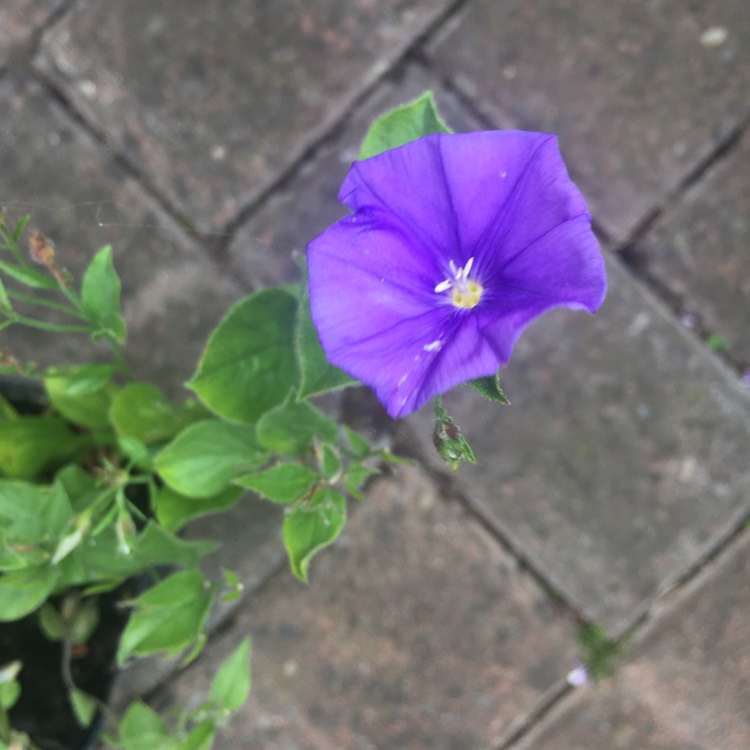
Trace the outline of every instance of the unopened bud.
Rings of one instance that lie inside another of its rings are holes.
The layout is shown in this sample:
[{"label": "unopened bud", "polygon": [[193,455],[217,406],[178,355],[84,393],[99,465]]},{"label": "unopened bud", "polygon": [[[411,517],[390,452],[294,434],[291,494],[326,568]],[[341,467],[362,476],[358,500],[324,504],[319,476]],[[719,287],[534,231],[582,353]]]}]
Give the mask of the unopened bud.
[{"label": "unopened bud", "polygon": [[35,231],[30,233],[29,238],[30,256],[34,262],[45,267],[54,277],[60,286],[68,286],[70,282],[69,275],[64,272],[55,262],[55,251],[54,244],[40,232]]},{"label": "unopened bud", "polygon": [[55,254],[54,244],[44,236],[41,232],[33,231],[29,236],[30,257],[35,262],[48,268],[54,264]]},{"label": "unopened bud", "polygon": [[441,458],[451,465],[452,470],[456,470],[458,466],[462,461],[474,464],[477,462],[473,451],[454,421],[440,404],[439,400],[435,402],[435,425],[432,437],[435,446]]}]

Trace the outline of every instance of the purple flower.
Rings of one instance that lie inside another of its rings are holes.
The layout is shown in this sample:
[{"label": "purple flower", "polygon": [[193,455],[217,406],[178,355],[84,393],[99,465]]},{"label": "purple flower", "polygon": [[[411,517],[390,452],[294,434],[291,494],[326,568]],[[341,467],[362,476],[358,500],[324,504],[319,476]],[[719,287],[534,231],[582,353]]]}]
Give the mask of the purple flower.
[{"label": "purple flower", "polygon": [[559,306],[595,311],[604,299],[606,287],[604,264],[582,195],[569,178],[553,135],[518,131],[493,131],[464,134],[430,135],[364,161],[354,163],[340,190],[339,199],[355,212],[331,226],[308,245],[309,287],[312,318],[329,361],[372,388],[393,418],[413,412],[431,398],[473,378],[492,375],[509,360],[514,343],[525,326],[546,311]]}]

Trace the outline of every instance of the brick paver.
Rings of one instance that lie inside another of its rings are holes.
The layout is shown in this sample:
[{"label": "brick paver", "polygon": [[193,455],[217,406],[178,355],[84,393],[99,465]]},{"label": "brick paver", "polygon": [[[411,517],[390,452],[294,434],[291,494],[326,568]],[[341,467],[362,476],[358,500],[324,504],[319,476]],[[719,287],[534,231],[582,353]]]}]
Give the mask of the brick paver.
[{"label": "brick paver", "polygon": [[[750,507],[750,465],[747,460],[750,437],[750,401],[731,375],[657,303],[614,263],[609,265],[609,292],[604,304],[594,317],[562,310],[544,317],[524,334],[502,379],[513,406],[491,407],[468,388],[444,399],[478,454],[479,467],[464,467],[455,479],[460,492],[486,510],[493,522],[591,619],[619,631],[652,599],[731,530]],[[410,420],[426,459],[436,461],[430,437],[431,414],[425,409]]]},{"label": "brick paver", "polygon": [[447,0],[350,0],[317,0],[313,9],[303,0],[222,2],[218,0],[183,0],[179,3],[155,3],[151,0],[110,0],[105,3],[82,3],[45,38],[38,66],[56,82],[97,127],[104,130],[120,151],[152,180],[189,219],[204,230],[221,229],[243,205],[254,198],[338,118],[367,82],[373,80],[447,4]]},{"label": "brick paver", "polygon": [[644,241],[631,250],[631,255],[660,285],[674,296],[688,322],[696,315],[706,334],[719,334],[724,340],[723,344],[742,367],[750,367],[750,253],[747,246],[750,233],[750,138],[746,135],[728,158],[724,159],[694,186]]},{"label": "brick paver", "polygon": [[636,655],[617,667],[615,676],[585,689],[514,750],[557,750],[561,748],[579,748],[589,750],[611,750],[641,748],[652,750],[738,750],[750,746],[750,656],[747,614],[750,610],[750,534],[746,531],[743,540],[690,587],[671,610],[656,623],[648,637],[633,650]]},{"label": "brick paver", "polygon": [[623,238],[734,128],[750,113],[750,5],[744,0],[699,3],[622,1],[597,3],[578,0],[544,0],[537,2],[478,0],[466,5],[466,15],[430,48],[434,64],[460,86],[499,125],[560,133],[561,147],[601,223],[614,237]]},{"label": "brick paver", "polygon": [[62,7],[64,0],[4,0],[0,9],[0,70],[16,56],[26,49],[34,34],[56,9]]}]

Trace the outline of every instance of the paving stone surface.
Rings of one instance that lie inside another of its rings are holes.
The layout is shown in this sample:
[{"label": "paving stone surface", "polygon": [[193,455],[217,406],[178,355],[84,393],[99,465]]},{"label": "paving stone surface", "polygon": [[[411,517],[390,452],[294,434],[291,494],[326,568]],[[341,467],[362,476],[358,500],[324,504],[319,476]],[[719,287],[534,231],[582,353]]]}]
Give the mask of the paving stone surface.
[{"label": "paving stone surface", "polygon": [[[701,556],[727,534],[750,508],[750,399],[729,373],[616,263],[608,264],[609,295],[595,317],[563,310],[545,316],[524,333],[502,379],[512,407],[490,406],[469,388],[456,391],[444,401],[478,454],[479,466],[463,468],[455,479],[459,490],[488,513],[494,522],[588,618],[618,632],[659,593],[672,584]],[[431,413],[427,408],[409,420],[426,459],[438,462],[430,437]]]},{"label": "paving stone surface", "polygon": [[428,89],[433,89],[442,115],[454,130],[463,131],[478,129],[478,123],[449,93],[436,86],[434,81],[420,67],[410,66],[396,82],[380,86],[356,112],[333,141],[322,148],[304,166],[286,189],[278,191],[239,229],[229,246],[231,272],[252,288],[300,279],[300,270],[294,256],[304,254],[306,244],[349,211],[337,201],[339,190],[350,165],[357,157],[361,143],[371,123],[379,116],[392,108],[411,101]]},{"label": "paving stone surface", "polygon": [[62,7],[64,0],[4,0],[0,9],[0,70],[16,55],[25,49],[34,34],[56,9]]},{"label": "paving stone surface", "polygon": [[350,102],[448,5],[448,0],[353,0],[344,4],[334,0],[318,0],[313,10],[304,0],[222,2],[218,0],[185,0],[179,4],[144,0],[111,0],[106,3],[81,2],[45,39],[38,65],[115,144],[192,221],[205,230],[222,228],[242,205],[253,199],[341,115]]},{"label": "paving stone surface", "polygon": [[586,688],[560,711],[518,746],[515,750],[557,750],[561,748],[579,748],[589,750],[611,750],[639,748],[654,750],[736,750],[750,746],[750,643],[747,614],[750,610],[750,534],[746,531],[743,539],[722,560],[690,587],[677,606],[656,624],[653,631],[637,649],[637,655],[618,667],[613,678]]},{"label": "paving stone surface", "polygon": [[439,749],[494,748],[563,679],[577,653],[573,622],[457,504],[444,501],[418,468],[405,468],[374,484],[350,519],[344,537],[312,563],[310,584],[302,585],[285,572],[252,597],[227,633],[219,636],[199,662],[168,686],[168,702],[178,705],[195,705],[204,695],[212,672],[244,634],[252,634],[255,677],[249,704],[224,732],[218,748],[253,747],[316,750],[367,748]]},{"label": "paving stone surface", "polygon": [[644,241],[631,251],[639,264],[679,301],[686,316],[696,315],[707,332],[717,334],[724,338],[729,351],[744,368],[750,366],[750,137],[746,134],[737,148],[733,149],[729,158],[723,160],[694,186]]},{"label": "paving stone surface", "polygon": [[[6,208],[11,222],[30,212],[32,224],[56,242],[58,260],[80,282],[85,266],[97,250],[105,244],[113,244],[115,265],[122,278],[122,301],[129,332],[128,348],[137,376],[153,378],[172,393],[179,393],[182,384],[192,373],[206,337],[232,300],[238,297],[242,289],[220,276],[195,246],[188,242],[172,221],[143,195],[142,189],[36,83],[22,76],[6,76],[0,83],[0,108],[9,114],[0,120],[0,204]],[[17,326],[0,333],[0,340],[20,361],[36,361],[41,365],[64,362],[79,363],[89,356],[105,357],[107,352],[95,348],[82,336],[60,335],[52,339],[48,334]]]},{"label": "paving stone surface", "polygon": [[521,0],[480,0],[466,5],[466,14],[430,47],[432,62],[462,88],[497,124],[560,133],[562,150],[601,224],[615,237],[624,238],[718,143],[749,114],[750,104],[746,93],[750,85],[750,5],[744,0],[692,2],[626,0],[614,3],[595,3],[578,0],[544,0],[530,4]]}]

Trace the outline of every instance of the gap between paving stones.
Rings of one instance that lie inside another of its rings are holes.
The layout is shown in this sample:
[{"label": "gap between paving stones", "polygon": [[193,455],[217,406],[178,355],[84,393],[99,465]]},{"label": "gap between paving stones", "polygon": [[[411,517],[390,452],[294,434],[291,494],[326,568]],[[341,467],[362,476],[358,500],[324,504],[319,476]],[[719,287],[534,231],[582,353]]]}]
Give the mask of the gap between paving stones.
[{"label": "gap between paving stones", "polygon": [[[234,217],[218,231],[203,232],[194,227],[189,217],[185,215],[155,186],[151,180],[124,155],[109,143],[106,130],[100,127],[77,108],[72,100],[37,65],[27,65],[33,76],[58,102],[76,122],[94,137],[97,141],[127,173],[139,181],[148,195],[179,224],[188,237],[200,240],[207,254],[221,267],[227,258],[229,245],[240,226],[249,220],[255,212],[275,194],[291,182],[307,162],[311,160],[320,149],[333,140],[360,106],[374,93],[378,86],[393,76],[397,76],[416,48],[420,47],[470,0],[454,0],[438,13],[395,54],[389,64],[365,83],[343,108],[341,112],[328,129],[312,140],[296,159],[278,173],[258,196],[239,208]],[[33,58],[37,55],[43,34],[71,11],[78,0],[70,0],[70,4],[60,13],[48,21],[38,35],[28,61],[33,63]]]},{"label": "gap between paving stones", "polygon": [[402,50],[395,55],[390,65],[385,67],[381,73],[373,77],[351,100],[340,115],[327,131],[312,141],[299,157],[277,175],[260,195],[238,210],[234,218],[226,224],[222,233],[222,240],[215,249],[223,258],[228,252],[228,247],[237,231],[245,223],[276,194],[288,186],[305,166],[314,159],[321,149],[334,142],[350,121],[382,84],[397,79],[406,72],[409,61],[420,47],[466,5],[471,0],[454,0],[404,46]]},{"label": "gap between paving stones", "polygon": [[[708,559],[704,560],[703,566],[678,588],[669,592],[655,602],[651,610],[650,617],[635,628],[617,659],[618,667],[633,662],[648,644],[651,639],[658,637],[660,628],[691,598],[699,595],[704,587],[710,586],[716,571],[722,569],[737,555],[741,555],[748,537],[747,518],[744,523],[738,528],[736,534],[730,539]],[[572,711],[576,710],[576,702],[586,702],[587,696],[579,694],[576,689],[571,688],[557,701],[538,714],[533,722],[529,722],[509,739],[494,750],[533,750],[541,734],[551,730]],[[617,679],[617,674],[603,678],[607,681]],[[596,690],[596,683],[589,690]]]}]

